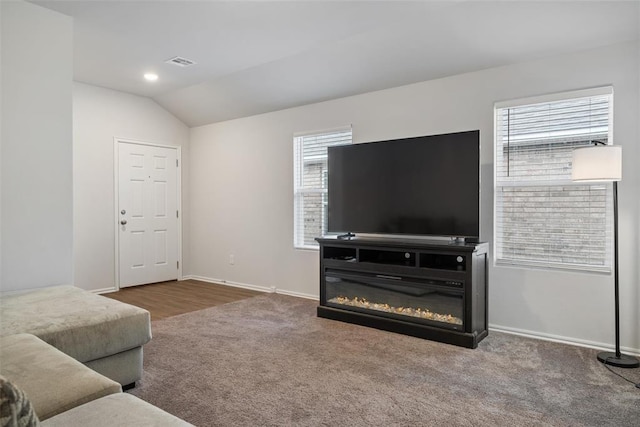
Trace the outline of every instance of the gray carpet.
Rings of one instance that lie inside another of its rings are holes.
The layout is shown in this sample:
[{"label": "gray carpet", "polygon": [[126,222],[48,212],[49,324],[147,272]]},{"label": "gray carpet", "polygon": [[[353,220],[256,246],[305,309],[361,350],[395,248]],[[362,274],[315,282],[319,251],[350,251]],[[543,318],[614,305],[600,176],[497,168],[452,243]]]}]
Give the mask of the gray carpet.
[{"label": "gray carpet", "polygon": [[[492,332],[475,350],[462,348],[316,317],[314,301],[273,294],[266,295],[153,322],[153,340],[145,346],[144,376],[132,393],[198,426],[377,426],[381,425],[422,426],[439,425],[462,426],[640,426],[640,390],[611,373],[597,361],[593,350]],[[640,383],[640,369],[616,370]]]}]

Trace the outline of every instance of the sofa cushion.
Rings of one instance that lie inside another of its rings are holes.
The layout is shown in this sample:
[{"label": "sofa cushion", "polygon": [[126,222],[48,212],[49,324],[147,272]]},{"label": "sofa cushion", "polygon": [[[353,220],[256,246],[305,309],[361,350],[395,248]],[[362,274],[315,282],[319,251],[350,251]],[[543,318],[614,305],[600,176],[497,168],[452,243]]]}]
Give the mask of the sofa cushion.
[{"label": "sofa cushion", "polygon": [[81,363],[34,336],[29,334],[17,334],[0,338],[0,374],[8,379],[25,392],[29,398],[39,418],[43,420],[72,408],[107,395],[120,392],[121,388],[120,384],[101,375],[85,366]]},{"label": "sofa cushion", "polygon": [[23,427],[36,427],[40,425],[39,420],[35,412],[31,403],[24,392],[17,387],[5,378],[0,375],[0,426]]},{"label": "sofa cushion", "polygon": [[115,394],[93,401],[51,418],[42,423],[42,427],[83,427],[87,426],[98,427],[125,426],[148,427],[159,427],[168,426],[183,427],[192,425],[136,397],[126,393]]},{"label": "sofa cushion", "polygon": [[0,302],[0,337],[20,333],[29,333],[37,336],[80,362],[85,362],[105,357],[141,346],[151,340],[150,317],[149,312],[143,309],[82,290],[72,286],[55,286],[20,294],[3,296]]}]

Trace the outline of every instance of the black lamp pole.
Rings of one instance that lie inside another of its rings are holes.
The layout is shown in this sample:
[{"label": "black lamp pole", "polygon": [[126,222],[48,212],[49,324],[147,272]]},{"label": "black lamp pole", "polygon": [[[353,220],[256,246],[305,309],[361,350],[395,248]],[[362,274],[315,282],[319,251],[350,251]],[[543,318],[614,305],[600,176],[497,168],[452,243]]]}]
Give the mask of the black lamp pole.
[{"label": "black lamp pole", "polygon": [[640,362],[635,357],[622,354],[620,350],[620,327],[619,304],[619,283],[618,260],[618,208],[617,185],[617,181],[613,181],[614,224],[614,272],[615,312],[615,352],[602,352],[598,353],[597,357],[600,362],[610,365],[623,368],[635,368],[640,366]]}]

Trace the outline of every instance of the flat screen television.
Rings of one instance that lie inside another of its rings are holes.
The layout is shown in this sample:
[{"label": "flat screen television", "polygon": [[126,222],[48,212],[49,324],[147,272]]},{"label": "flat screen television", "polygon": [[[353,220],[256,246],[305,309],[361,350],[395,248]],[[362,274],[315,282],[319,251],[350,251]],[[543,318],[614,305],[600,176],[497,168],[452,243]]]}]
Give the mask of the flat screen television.
[{"label": "flat screen television", "polygon": [[463,132],[330,147],[328,151],[328,231],[332,233],[352,233],[455,237],[473,241],[479,239],[480,159],[479,130]]}]

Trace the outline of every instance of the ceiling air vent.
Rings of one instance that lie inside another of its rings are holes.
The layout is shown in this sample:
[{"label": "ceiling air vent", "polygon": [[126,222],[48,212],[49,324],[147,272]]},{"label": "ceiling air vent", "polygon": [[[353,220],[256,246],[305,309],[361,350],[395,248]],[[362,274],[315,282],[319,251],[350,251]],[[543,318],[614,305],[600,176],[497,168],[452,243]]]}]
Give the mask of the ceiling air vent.
[{"label": "ceiling air vent", "polygon": [[196,64],[196,62],[182,57],[177,56],[165,61],[167,63],[176,65],[182,67],[187,67]]}]

